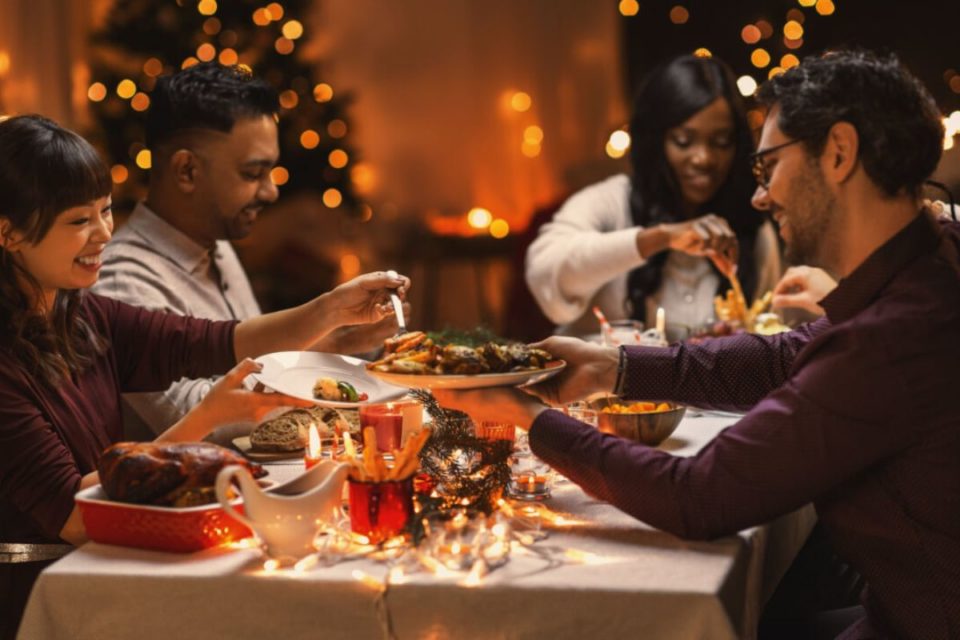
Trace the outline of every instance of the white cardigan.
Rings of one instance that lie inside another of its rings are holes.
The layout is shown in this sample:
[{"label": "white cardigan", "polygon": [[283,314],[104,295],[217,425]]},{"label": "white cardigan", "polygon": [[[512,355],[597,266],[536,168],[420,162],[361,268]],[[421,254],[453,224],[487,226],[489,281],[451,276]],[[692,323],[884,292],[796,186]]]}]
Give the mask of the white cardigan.
[{"label": "white cardigan", "polygon": [[[546,316],[559,325],[557,333],[584,334],[598,331],[598,324],[590,309],[598,305],[610,321],[629,317],[625,305],[628,273],[645,262],[636,248],[637,227],[632,224],[629,203],[631,184],[629,176],[620,174],[585,188],[571,196],[556,213],[552,221],[543,226],[526,254],[525,275],[527,285]],[[647,299],[647,318],[653,318],[657,307],[664,306],[668,323],[695,327],[713,317],[713,300],[720,279],[709,265],[708,259],[671,250],[664,267],[662,285],[658,291]],[[772,224],[767,222],[758,230],[755,251],[757,266],[757,292],[762,293],[772,288],[782,274],[779,250]]]}]

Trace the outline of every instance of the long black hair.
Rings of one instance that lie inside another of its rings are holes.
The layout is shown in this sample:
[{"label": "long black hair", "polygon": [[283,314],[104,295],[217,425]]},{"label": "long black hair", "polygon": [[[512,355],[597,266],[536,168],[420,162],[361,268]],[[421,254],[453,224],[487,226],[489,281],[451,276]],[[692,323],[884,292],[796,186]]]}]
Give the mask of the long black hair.
[{"label": "long black hair", "polygon": [[[6,233],[17,230],[30,244],[36,244],[46,236],[58,215],[66,210],[110,195],[112,184],[107,166],[88,142],[78,135],[41,116],[26,115],[0,120],[0,216],[7,224]],[[0,247],[0,348],[41,381],[52,386],[72,372],[78,372],[90,364],[93,357],[106,349],[106,344],[78,314],[82,290],[62,290],[57,293],[53,308],[45,315],[38,314],[30,303],[41,295],[41,285],[16,262],[5,248]],[[33,291],[23,290],[23,283]]]},{"label": "long black hair", "polygon": [[[764,218],[748,204],[754,187],[748,157],[753,148],[753,140],[733,75],[728,66],[716,58],[685,55],[673,59],[654,70],[646,79],[638,91],[630,124],[631,144],[630,157],[633,169],[630,205],[633,224],[644,227],[680,221],[681,197],[679,184],[667,160],[664,145],[667,131],[679,125],[720,97],[729,104],[734,124],[735,154],[728,177],[711,200],[700,207],[697,216],[713,212],[726,219],[737,236],[740,248],[738,274],[747,297],[753,297],[757,283],[757,271],[754,256],[755,237]],[[669,252],[664,250],[628,274],[627,304],[634,318],[644,319],[646,297],[656,292],[661,285],[663,268]],[[730,286],[718,271],[721,278],[720,289]]]}]

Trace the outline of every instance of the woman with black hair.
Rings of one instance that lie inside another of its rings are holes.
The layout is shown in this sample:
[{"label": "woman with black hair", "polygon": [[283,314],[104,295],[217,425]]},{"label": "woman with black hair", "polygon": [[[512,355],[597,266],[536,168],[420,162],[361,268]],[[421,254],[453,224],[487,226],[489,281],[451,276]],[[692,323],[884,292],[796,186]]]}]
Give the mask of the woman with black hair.
[{"label": "woman with black hair", "polygon": [[242,380],[260,367],[248,358],[267,352],[308,348],[337,327],[379,321],[389,310],[388,295],[395,289],[404,295],[410,280],[382,273],[362,275],[299,307],[241,322],[208,320],[148,311],[84,291],[97,280],[103,250],[113,231],[110,170],[82,137],[38,116],[19,116],[0,121],[0,639],[13,638],[32,584],[43,567],[85,539],[85,530],[74,501],[75,492],[98,482],[96,467],[101,451],[122,437],[120,393],[160,390],[184,376],[195,377],[230,372],[214,385],[201,403],[159,436],[158,441],[198,441],[217,425],[257,419],[276,406],[312,404],[280,394],[266,394],[245,390]]},{"label": "woman with black hair", "polygon": [[772,225],[749,205],[754,186],[748,158],[754,145],[731,71],[720,59],[684,55],[652,71],[637,94],[630,126],[633,176],[617,175],[575,193],[543,228],[526,256],[526,281],[542,310],[565,333],[579,334],[597,332],[597,323],[589,309],[597,305],[609,319],[652,319],[657,307],[664,307],[669,323],[694,327],[713,317],[713,297],[730,286],[724,274],[735,265],[747,297],[772,289],[781,273],[779,248]]}]

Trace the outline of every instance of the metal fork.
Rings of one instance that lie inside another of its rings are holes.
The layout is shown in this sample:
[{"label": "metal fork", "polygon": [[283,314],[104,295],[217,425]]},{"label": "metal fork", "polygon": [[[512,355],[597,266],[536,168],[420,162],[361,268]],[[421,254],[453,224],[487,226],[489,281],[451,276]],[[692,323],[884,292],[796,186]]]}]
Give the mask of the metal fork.
[{"label": "metal fork", "polygon": [[[390,299],[397,319],[398,327],[397,335],[407,333],[407,329],[401,300],[396,293],[390,293]],[[387,275],[393,278],[398,278],[398,273],[392,269],[387,271]]]}]

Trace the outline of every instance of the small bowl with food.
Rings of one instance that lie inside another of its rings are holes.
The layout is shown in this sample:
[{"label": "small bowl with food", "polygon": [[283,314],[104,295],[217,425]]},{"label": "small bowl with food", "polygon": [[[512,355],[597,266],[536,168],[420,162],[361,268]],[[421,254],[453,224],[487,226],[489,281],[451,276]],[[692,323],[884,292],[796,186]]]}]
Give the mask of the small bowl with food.
[{"label": "small bowl with food", "polygon": [[589,401],[588,406],[598,412],[598,430],[651,446],[657,446],[671,435],[680,423],[686,411],[686,407],[672,402],[652,401],[635,401],[623,400],[613,395]]}]

